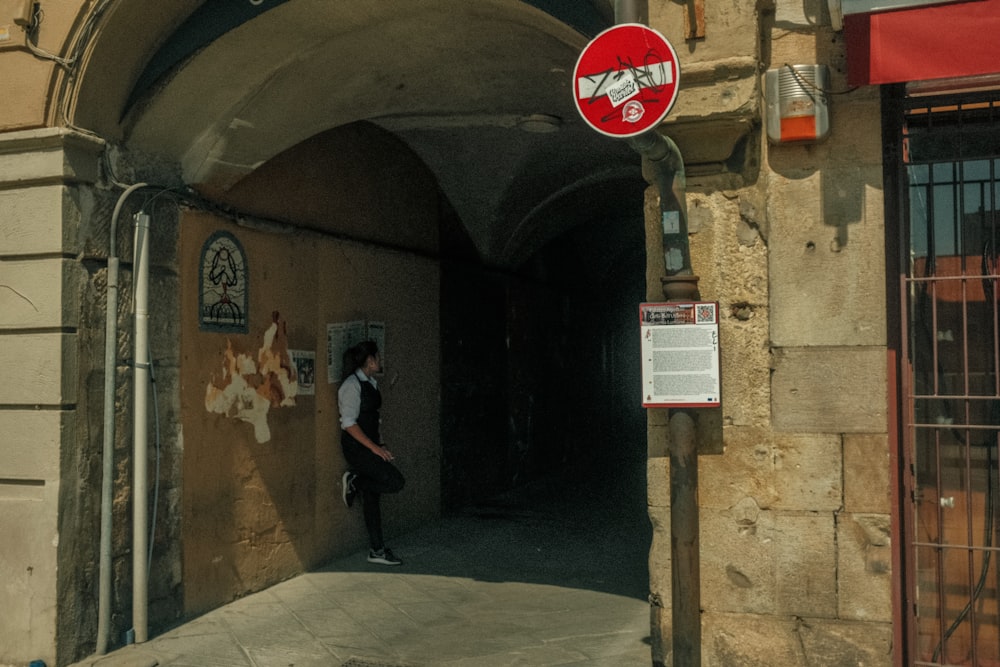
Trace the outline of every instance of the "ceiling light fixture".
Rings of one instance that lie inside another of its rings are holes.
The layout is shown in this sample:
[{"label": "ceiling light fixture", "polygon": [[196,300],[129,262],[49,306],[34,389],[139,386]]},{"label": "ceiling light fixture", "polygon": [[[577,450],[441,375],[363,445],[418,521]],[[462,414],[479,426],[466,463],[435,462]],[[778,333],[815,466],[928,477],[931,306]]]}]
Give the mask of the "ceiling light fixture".
[{"label": "ceiling light fixture", "polygon": [[517,120],[517,127],[525,132],[534,133],[550,133],[558,131],[562,124],[562,119],[556,116],[544,114],[531,114],[520,118]]}]

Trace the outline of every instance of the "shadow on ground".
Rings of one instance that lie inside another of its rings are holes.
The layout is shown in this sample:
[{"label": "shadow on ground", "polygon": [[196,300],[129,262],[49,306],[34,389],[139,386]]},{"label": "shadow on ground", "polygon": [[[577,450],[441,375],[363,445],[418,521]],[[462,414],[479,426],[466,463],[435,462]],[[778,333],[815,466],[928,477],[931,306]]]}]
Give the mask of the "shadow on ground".
[{"label": "shadow on ground", "polygon": [[[493,582],[518,582],[584,589],[646,600],[649,594],[648,557],[652,529],[647,514],[644,478],[621,480],[626,470],[606,472],[599,470],[554,475],[445,517],[419,530],[389,540],[394,551],[405,561],[402,567],[407,573],[457,577]],[[318,571],[368,571],[382,567],[368,564],[359,556],[335,560]]]}]

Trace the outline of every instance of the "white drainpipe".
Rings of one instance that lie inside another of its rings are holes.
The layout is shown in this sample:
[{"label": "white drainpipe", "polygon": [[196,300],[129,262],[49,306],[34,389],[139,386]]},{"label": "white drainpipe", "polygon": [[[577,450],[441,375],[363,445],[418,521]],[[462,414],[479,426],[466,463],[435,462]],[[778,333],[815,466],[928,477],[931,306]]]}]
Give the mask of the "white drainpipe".
[{"label": "white drainpipe", "polygon": [[133,627],[135,643],[144,643],[148,637],[148,515],[148,404],[150,369],[148,327],[149,249],[150,216],[143,211],[135,215],[134,265],[133,269],[135,292],[134,372],[133,459],[134,464],[133,491]]},{"label": "white drainpipe", "polygon": [[137,183],[126,189],[118,199],[110,223],[108,262],[105,342],[104,381],[103,457],[99,575],[99,600],[96,654],[101,656],[107,652],[111,617],[112,509],[114,469],[115,417],[116,400],[115,396],[117,365],[117,336],[119,260],[116,249],[118,218],[125,202],[136,190],[147,187],[147,183]]}]

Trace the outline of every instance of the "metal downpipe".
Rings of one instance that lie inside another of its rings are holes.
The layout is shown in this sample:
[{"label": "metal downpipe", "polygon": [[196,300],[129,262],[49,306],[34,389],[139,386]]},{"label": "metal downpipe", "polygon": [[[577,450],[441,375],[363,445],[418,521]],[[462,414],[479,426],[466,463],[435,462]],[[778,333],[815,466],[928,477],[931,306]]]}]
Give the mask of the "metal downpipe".
[{"label": "metal downpipe", "polygon": [[[701,667],[700,556],[698,484],[697,411],[672,407],[668,423],[671,548],[671,637],[672,664],[678,667]],[[673,214],[679,219],[678,234],[663,234],[663,251],[665,275],[661,280],[662,291],[668,301],[699,301],[698,278],[692,271],[689,247],[683,159],[674,142],[654,132],[658,140],[649,141],[645,134],[640,137],[646,142],[632,142],[633,149],[639,143],[647,147],[646,152],[641,152],[654,170],[654,179],[659,191],[661,218]]]},{"label": "metal downpipe", "polygon": [[[701,667],[700,533],[698,488],[697,411],[671,407],[668,424],[671,545],[671,636],[672,664],[678,667]],[[662,291],[668,301],[699,301],[698,278],[692,271],[689,246],[683,158],[673,141],[654,132],[660,141],[651,142],[646,156],[655,173],[655,182],[659,190],[661,218],[674,213],[679,221],[677,234],[663,234],[663,251],[665,275],[661,280]]]},{"label": "metal downpipe", "polygon": [[668,424],[669,433],[671,546],[672,566],[671,576],[672,604],[672,664],[678,667],[699,667],[701,663],[700,557],[698,486],[698,456],[696,440],[696,414],[692,411],[672,408]]},{"label": "metal downpipe", "polygon": [[[671,546],[672,567],[671,576],[671,601],[672,664],[679,667],[700,667],[701,660],[700,557],[698,481],[697,411],[672,407],[668,421]],[[663,155],[655,160],[647,155],[655,172],[655,180],[659,190],[661,218],[674,215],[678,221],[678,233],[664,233],[662,242],[665,276],[661,280],[662,291],[668,301],[700,301],[697,276],[693,275],[688,236],[686,197],[686,179],[682,155],[673,140],[656,134],[661,139],[652,150]]]},{"label": "metal downpipe", "polygon": [[644,23],[648,4],[648,0],[614,0],[615,24],[632,23]]},{"label": "metal downpipe", "polygon": [[[668,425],[670,469],[669,473],[671,532],[671,644],[672,664],[676,667],[701,667],[700,555],[698,485],[697,412],[683,409],[671,409]],[[663,234],[664,277],[660,281],[667,301],[695,301],[700,299],[697,276],[693,274],[688,241],[688,223],[686,201],[686,180],[682,155],[674,142],[653,130],[627,140],[630,146],[646,159],[654,173],[653,182],[659,190],[661,222],[670,214],[677,215],[678,233]],[[642,23],[648,6],[641,0],[615,0],[615,23]]]}]

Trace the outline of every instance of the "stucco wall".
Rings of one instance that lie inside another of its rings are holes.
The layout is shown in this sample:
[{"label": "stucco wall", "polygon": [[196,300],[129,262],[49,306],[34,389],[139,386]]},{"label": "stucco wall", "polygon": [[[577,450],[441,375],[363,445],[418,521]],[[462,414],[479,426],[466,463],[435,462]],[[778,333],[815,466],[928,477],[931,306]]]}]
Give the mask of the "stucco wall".
[{"label": "stucco wall", "polygon": [[[414,255],[334,240],[306,232],[276,234],[242,228],[206,214],[189,212],[182,222],[181,408],[184,427],[183,563],[185,611],[197,612],[286,578],[333,556],[361,549],[367,542],[359,507],[349,510],[340,502],[340,478],[345,466],[340,452],[336,397],[339,380],[327,374],[327,324],[364,320],[385,322],[383,434],[409,484],[399,495],[385,497],[383,507],[387,537],[437,515],[440,495],[438,419],[439,343],[437,262]],[[256,363],[256,372],[246,374],[250,384],[262,382],[260,354],[277,312],[278,347],[315,353],[315,394],[299,391],[284,405],[274,405],[246,420],[235,417],[238,404],[222,415],[206,408],[206,390],[232,381],[225,374],[226,351]],[[237,334],[200,330],[198,323],[198,263],[203,243],[219,229],[231,232],[245,249],[249,281],[249,333]],[[262,426],[268,437],[261,441]]]}]

